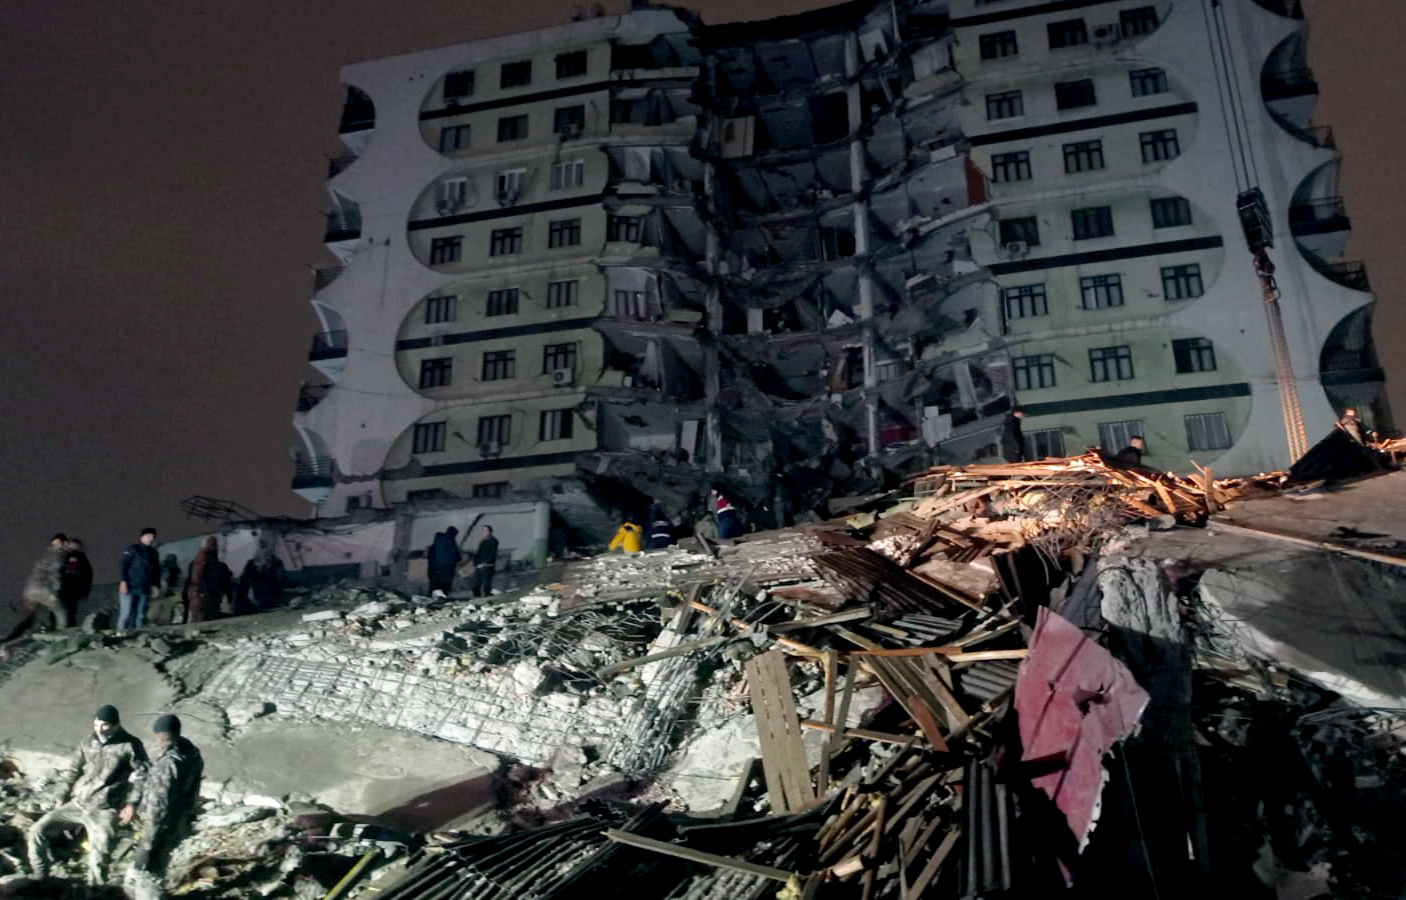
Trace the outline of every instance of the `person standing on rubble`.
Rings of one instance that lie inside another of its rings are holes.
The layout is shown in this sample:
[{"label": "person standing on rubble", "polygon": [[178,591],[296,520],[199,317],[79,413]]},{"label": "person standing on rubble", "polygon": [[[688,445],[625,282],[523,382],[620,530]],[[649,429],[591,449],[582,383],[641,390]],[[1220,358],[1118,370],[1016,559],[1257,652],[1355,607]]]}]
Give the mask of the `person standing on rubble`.
[{"label": "person standing on rubble", "polygon": [[72,760],[60,776],[60,804],[37,821],[28,831],[27,844],[30,867],[35,878],[44,879],[49,873],[48,832],[56,827],[81,826],[86,832],[88,852],[88,884],[98,885],[104,882],[104,867],[111,844],[119,809],[125,804],[132,779],[145,771],[148,759],[142,742],[121,727],[118,709],[105,704],[94,713],[92,732],[80,744]]},{"label": "person standing on rubble", "polygon": [[1142,457],[1145,450],[1145,439],[1140,435],[1134,435],[1129,440],[1129,445],[1122,449],[1112,458],[1111,462],[1117,465],[1131,465],[1138,466],[1142,465]]},{"label": "person standing on rubble", "polygon": [[68,538],[64,545],[68,553],[61,579],[59,598],[70,626],[78,624],[78,605],[90,595],[93,580],[93,570],[84,550],[83,542],[77,538]]},{"label": "person standing on rubble", "polygon": [[203,760],[199,749],[181,734],[181,720],[171,713],[158,717],[153,728],[156,738],[154,756],[145,773],[135,784],[132,798],[119,815],[119,821],[126,823],[135,815],[142,825],[127,878],[127,886],[135,900],[156,900],[162,896],[161,881],[174,848],[187,834],[199,797],[200,782],[203,775]]},{"label": "person standing on rubble", "polygon": [[436,590],[447,594],[451,590],[456,571],[462,559],[462,554],[458,545],[458,528],[451,525],[446,531],[437,533],[427,553],[429,590],[433,594]]},{"label": "person standing on rubble", "polygon": [[119,630],[145,627],[147,620],[147,611],[149,599],[159,592],[161,584],[161,571],[159,558],[153,546],[157,536],[156,528],[144,528],[140,534],[138,542],[131,545],[123,552],[119,566],[119,614],[117,626]]},{"label": "person standing on rubble", "polygon": [[645,548],[650,550],[663,549],[671,546],[674,542],[673,525],[659,505],[655,504],[651,507],[650,523],[645,538]]},{"label": "person standing on rubble", "polygon": [[491,526],[485,524],[482,528],[483,536],[476,549],[473,558],[474,572],[471,586],[473,597],[485,597],[491,594],[493,578],[495,573],[499,544]]},{"label": "person standing on rubble", "polygon": [[643,531],[639,525],[633,522],[632,517],[625,516],[608,547],[608,552],[613,552],[618,549],[629,555],[634,555],[641,552]]},{"label": "person standing on rubble", "polygon": [[37,623],[42,627],[47,627],[47,619],[51,612],[58,627],[67,627],[71,625],[61,601],[62,579],[67,563],[66,536],[60,533],[53,536],[44,552],[34,565],[23,589],[23,618],[2,641],[7,642],[22,635]]},{"label": "person standing on rubble", "polygon": [[1367,436],[1357,412],[1355,408],[1347,408],[1337,423],[1337,427],[1343,430],[1359,444],[1363,444]]},{"label": "person standing on rubble", "polygon": [[1005,461],[1013,463],[1026,461],[1026,450],[1022,427],[1022,420],[1027,416],[1023,408],[1017,407],[1008,412],[1003,428],[1000,441],[1001,454]]},{"label": "person standing on rubble", "polygon": [[222,588],[218,554],[218,540],[212,535],[206,538],[201,548],[196,554],[189,568],[185,589],[186,623],[198,623],[217,618],[219,614],[219,601]]},{"label": "person standing on rubble", "polygon": [[722,540],[732,539],[740,536],[742,532],[742,525],[739,513],[737,509],[723,492],[714,489],[713,495],[717,528],[717,537]]}]

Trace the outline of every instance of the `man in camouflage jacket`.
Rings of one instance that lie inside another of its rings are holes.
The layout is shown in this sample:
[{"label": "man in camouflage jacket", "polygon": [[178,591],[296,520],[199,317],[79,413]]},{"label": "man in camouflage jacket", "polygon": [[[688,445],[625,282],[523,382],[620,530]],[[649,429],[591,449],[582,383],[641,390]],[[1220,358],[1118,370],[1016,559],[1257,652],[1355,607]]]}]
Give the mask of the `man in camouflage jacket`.
[{"label": "man in camouflage jacket", "polygon": [[203,769],[203,758],[194,744],[180,735],[181,725],[178,716],[167,714],[158,718],[155,723],[156,745],[153,760],[136,786],[131,804],[122,813],[122,821],[129,820],[134,810],[141,823],[141,835],[136,845],[132,866],[128,874],[128,887],[135,900],[154,900],[161,897],[161,880],[173,849],[185,836],[196,806]]},{"label": "man in camouflage jacket", "polygon": [[81,742],[71,762],[59,778],[61,805],[40,818],[28,831],[28,856],[35,878],[48,876],[48,832],[57,827],[77,825],[85,828],[88,844],[88,880],[93,885],[103,884],[103,867],[111,846],[117,812],[126,802],[131,780],[143,773],[147,765],[147,757],[142,742],[122,729],[117,709],[107,704],[95,712],[92,733]]}]

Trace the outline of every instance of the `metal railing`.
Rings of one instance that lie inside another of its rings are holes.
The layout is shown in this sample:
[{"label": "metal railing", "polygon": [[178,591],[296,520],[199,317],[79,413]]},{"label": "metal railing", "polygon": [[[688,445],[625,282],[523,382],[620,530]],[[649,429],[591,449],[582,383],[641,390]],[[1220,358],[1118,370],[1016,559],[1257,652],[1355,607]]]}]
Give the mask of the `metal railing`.
[{"label": "metal railing", "polygon": [[328,395],[334,385],[328,384],[305,384],[300,387],[297,402],[297,412],[302,413],[310,411]]},{"label": "metal railing", "polygon": [[324,289],[339,277],[345,269],[346,265],[317,265],[311,267],[313,272],[313,288],[315,292]]},{"label": "metal railing", "polygon": [[339,133],[345,133],[366,130],[374,127],[375,115],[374,105],[369,97],[364,93],[354,88],[349,88],[346,101],[343,108],[339,128]]},{"label": "metal railing", "polygon": [[293,489],[307,487],[330,486],[333,482],[333,478],[335,467],[335,460],[331,457],[300,457],[295,460],[295,471],[292,484]]},{"label": "metal railing", "polygon": [[335,331],[323,332],[314,335],[309,353],[309,360],[325,359],[346,356],[348,348],[348,335],[346,330],[339,330]]},{"label": "metal railing", "polygon": [[1297,235],[1325,233],[1348,230],[1351,225],[1341,197],[1329,197],[1292,204],[1289,209],[1289,220],[1292,232]]},{"label": "metal railing", "polygon": [[1319,126],[1301,127],[1293,124],[1281,116],[1274,116],[1275,120],[1288,132],[1295,137],[1316,147],[1331,149],[1336,148],[1334,135],[1330,126]]},{"label": "metal railing", "polygon": [[1263,98],[1268,101],[1293,98],[1318,94],[1318,85],[1311,71],[1306,66],[1285,71],[1266,72],[1261,79],[1261,90]]},{"label": "metal railing", "polygon": [[1340,261],[1336,262],[1321,263],[1315,266],[1318,271],[1338,284],[1357,290],[1366,291],[1371,290],[1364,262],[1358,261]]},{"label": "metal railing", "polygon": [[328,213],[324,242],[331,242],[356,239],[361,235],[361,218],[359,209],[338,209]]},{"label": "metal railing", "polygon": [[350,153],[346,153],[333,158],[329,158],[328,163],[328,171],[327,178],[333,178],[348,168],[359,158],[356,154]]}]

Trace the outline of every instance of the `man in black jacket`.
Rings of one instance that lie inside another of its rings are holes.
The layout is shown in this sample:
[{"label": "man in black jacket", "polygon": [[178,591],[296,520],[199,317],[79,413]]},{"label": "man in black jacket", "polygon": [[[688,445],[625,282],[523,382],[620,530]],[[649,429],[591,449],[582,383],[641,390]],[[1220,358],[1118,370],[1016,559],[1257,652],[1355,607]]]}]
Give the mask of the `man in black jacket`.
[{"label": "man in black jacket", "polygon": [[458,529],[451,525],[446,531],[438,533],[428,551],[428,572],[429,588],[432,594],[436,590],[446,593],[451,590],[456,570],[462,557],[457,541]]},{"label": "man in black jacket", "polygon": [[133,861],[127,877],[127,886],[135,900],[155,900],[162,896],[161,881],[173,850],[186,835],[199,798],[200,781],[203,775],[203,760],[199,749],[181,734],[181,723],[177,715],[167,714],[157,718],[153,729],[156,737],[154,755],[143,777],[136,782],[132,799],[121,815],[121,821],[129,821],[134,813],[142,822],[141,835],[134,850]]},{"label": "man in black jacket", "polygon": [[1000,445],[1001,454],[1006,462],[1020,462],[1026,459],[1026,451],[1022,428],[1022,421],[1026,414],[1022,408],[1017,407],[1011,410],[1006,419],[1001,436]]},{"label": "man in black jacket", "polygon": [[65,545],[68,555],[61,579],[59,598],[67,617],[69,625],[76,625],[78,621],[78,608],[80,603],[88,597],[93,583],[93,570],[84,550],[83,542],[77,538],[69,537]]},{"label": "man in black jacket", "polygon": [[484,525],[482,531],[483,537],[474,553],[474,574],[471,588],[474,597],[485,597],[490,595],[497,559],[499,544],[491,526]]},{"label": "man in black jacket", "polygon": [[160,590],[162,573],[159,558],[153,546],[158,532],[153,528],[144,528],[141,533],[138,542],[128,547],[122,554],[119,570],[119,629],[138,628],[145,626],[149,599]]},{"label": "man in black jacket", "polygon": [[1129,438],[1129,445],[1118,452],[1111,460],[1114,464],[1140,466],[1142,462],[1142,456],[1145,450],[1145,439],[1138,434]]}]

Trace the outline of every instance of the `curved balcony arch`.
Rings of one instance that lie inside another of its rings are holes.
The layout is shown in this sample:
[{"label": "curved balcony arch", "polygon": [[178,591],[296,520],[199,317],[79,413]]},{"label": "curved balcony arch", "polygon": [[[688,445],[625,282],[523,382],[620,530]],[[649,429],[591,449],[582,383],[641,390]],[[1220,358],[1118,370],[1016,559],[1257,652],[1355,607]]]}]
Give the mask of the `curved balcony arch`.
[{"label": "curved balcony arch", "polygon": [[335,382],[340,379],[345,370],[349,347],[348,332],[345,321],[339,312],[324,303],[313,301],[312,306],[320,321],[322,329],[314,335],[309,353],[309,363],[326,377]]},{"label": "curved balcony arch", "polygon": [[1334,147],[1332,131],[1325,126],[1314,126],[1313,115],[1318,93],[1318,85],[1308,64],[1307,36],[1301,31],[1289,35],[1269,53],[1261,69],[1260,80],[1261,97],[1270,116],[1281,128],[1298,139],[1317,147]]},{"label": "curved balcony arch", "polygon": [[319,506],[330,497],[335,480],[335,461],[325,440],[315,431],[302,425],[295,425],[300,442],[294,448],[293,454],[295,470],[291,485],[292,490],[309,502]]},{"label": "curved balcony arch", "polygon": [[1289,211],[1290,230],[1299,253],[1316,272],[1343,286],[1364,291],[1369,289],[1365,267],[1361,261],[1346,259],[1345,252],[1351,225],[1344,206],[1339,187],[1340,162],[1333,158],[1309,173],[1295,189]]},{"label": "curved balcony arch", "polygon": [[1355,408],[1368,428],[1377,431],[1391,426],[1384,388],[1384,373],[1375,349],[1372,332],[1373,310],[1367,305],[1349,313],[1335,325],[1324,342],[1319,361],[1319,378],[1335,412],[1340,415],[1349,407]]},{"label": "curved balcony arch", "polygon": [[375,106],[369,94],[354,86],[348,85],[339,125],[339,137],[354,157],[358,157],[364,153],[369,145],[375,126]]},{"label": "curved balcony arch", "polygon": [[1267,11],[1288,19],[1300,20],[1304,19],[1303,0],[1253,0],[1257,6]]}]

